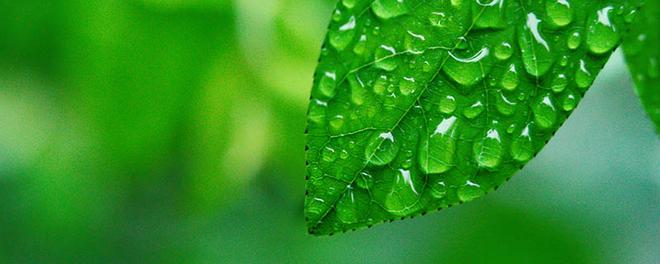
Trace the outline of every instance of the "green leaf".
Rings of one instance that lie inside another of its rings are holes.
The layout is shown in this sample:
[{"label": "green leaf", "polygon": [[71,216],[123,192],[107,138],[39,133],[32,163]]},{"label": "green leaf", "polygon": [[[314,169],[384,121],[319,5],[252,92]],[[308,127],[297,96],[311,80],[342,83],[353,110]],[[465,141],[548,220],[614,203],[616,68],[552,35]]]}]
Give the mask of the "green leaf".
[{"label": "green leaf", "polygon": [[632,21],[630,33],[625,36],[623,46],[627,62],[636,85],[637,91],[646,110],[656,126],[656,132],[660,134],[660,77],[659,79],[660,71],[658,65],[660,58],[659,54],[660,38],[660,32],[657,27],[660,22],[660,1],[647,1],[646,5],[640,10],[640,14],[634,17],[627,17],[628,20]]},{"label": "green leaf", "polygon": [[497,188],[539,152],[576,106],[620,41],[623,28],[623,16],[634,9],[617,1],[555,0],[540,1],[474,0],[431,1],[413,0],[342,0],[335,10],[316,73],[308,115],[307,144],[307,193],[305,201],[305,215],[309,232],[318,235],[331,234],[414,216],[476,199]]}]

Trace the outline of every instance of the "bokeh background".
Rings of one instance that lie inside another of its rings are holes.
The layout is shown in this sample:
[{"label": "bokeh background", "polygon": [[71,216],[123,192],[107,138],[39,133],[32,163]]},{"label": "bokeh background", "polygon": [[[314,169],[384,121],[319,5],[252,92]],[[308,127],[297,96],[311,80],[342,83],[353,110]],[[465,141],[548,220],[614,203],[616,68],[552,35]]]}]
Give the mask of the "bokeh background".
[{"label": "bokeh background", "polygon": [[307,236],[303,221],[305,111],[315,64],[335,0],[28,0],[18,1],[0,0],[0,263],[49,262],[339,263],[660,263],[660,143],[635,96],[621,53],[616,53],[576,112],[536,159],[498,191],[472,203],[422,217],[330,237]]}]

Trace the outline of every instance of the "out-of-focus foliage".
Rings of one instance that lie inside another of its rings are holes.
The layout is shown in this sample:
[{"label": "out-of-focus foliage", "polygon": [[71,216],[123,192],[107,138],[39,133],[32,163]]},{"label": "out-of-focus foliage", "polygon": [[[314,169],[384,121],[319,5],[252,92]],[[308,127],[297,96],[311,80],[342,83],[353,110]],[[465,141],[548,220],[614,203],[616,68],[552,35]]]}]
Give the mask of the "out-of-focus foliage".
[{"label": "out-of-focus foliage", "polygon": [[624,48],[627,62],[636,85],[636,90],[650,117],[656,126],[656,132],[660,134],[660,70],[659,66],[660,52],[658,45],[660,45],[660,32],[657,28],[658,23],[660,23],[660,1],[647,1],[646,6],[641,9],[640,14],[636,15],[633,23],[632,32],[630,32],[624,42]]},{"label": "out-of-focus foliage", "polygon": [[[445,213],[338,237],[319,239],[306,235],[302,214],[304,174],[304,141],[305,105],[325,27],[335,0],[235,0],[157,1],[153,0],[5,1],[0,1],[0,262],[221,262],[293,263],[416,262],[504,261],[515,262],[658,263],[660,182],[658,175],[659,146],[632,92],[620,60],[611,65],[572,119],[525,173],[507,186],[510,190]],[[529,191],[541,184],[547,192]]]}]

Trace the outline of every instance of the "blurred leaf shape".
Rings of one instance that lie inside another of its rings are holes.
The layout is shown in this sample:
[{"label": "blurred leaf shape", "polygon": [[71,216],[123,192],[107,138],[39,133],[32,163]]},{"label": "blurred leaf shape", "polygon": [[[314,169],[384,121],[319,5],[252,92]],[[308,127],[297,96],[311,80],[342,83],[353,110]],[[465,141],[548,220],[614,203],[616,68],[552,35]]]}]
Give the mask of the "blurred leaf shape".
[{"label": "blurred leaf shape", "polygon": [[305,201],[305,217],[310,234],[324,235],[367,227],[383,222],[410,217],[474,200],[497,188],[537,154],[574,110],[620,41],[625,28],[624,17],[633,14],[638,2],[568,0],[522,1],[452,1],[384,0],[366,1],[342,0],[334,11],[315,77],[308,113],[307,142],[307,193]]},{"label": "blurred leaf shape", "polygon": [[658,64],[660,60],[660,51],[658,47],[660,44],[660,31],[656,28],[660,21],[660,1],[647,1],[646,5],[641,9],[639,15],[627,17],[626,19],[633,21],[631,27],[630,33],[626,35],[623,44],[624,51],[627,63],[636,86],[636,90],[646,110],[656,127],[656,132],[660,134],[660,70]]}]

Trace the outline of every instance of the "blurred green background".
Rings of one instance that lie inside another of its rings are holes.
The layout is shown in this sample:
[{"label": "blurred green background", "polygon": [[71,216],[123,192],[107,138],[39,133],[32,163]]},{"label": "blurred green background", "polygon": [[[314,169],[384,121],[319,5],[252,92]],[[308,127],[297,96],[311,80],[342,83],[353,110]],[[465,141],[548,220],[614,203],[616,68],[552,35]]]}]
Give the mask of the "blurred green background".
[{"label": "blurred green background", "polygon": [[635,96],[621,54],[616,53],[580,107],[541,154],[499,191],[472,203],[422,217],[331,237],[313,237],[306,234],[302,213],[304,186],[304,140],[305,112],[315,64],[335,0],[86,0],[16,1],[0,0],[0,263],[31,262],[73,262],[328,263],[660,263],[660,143]]}]

